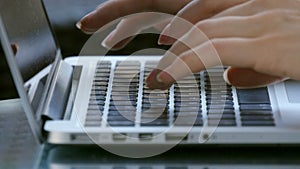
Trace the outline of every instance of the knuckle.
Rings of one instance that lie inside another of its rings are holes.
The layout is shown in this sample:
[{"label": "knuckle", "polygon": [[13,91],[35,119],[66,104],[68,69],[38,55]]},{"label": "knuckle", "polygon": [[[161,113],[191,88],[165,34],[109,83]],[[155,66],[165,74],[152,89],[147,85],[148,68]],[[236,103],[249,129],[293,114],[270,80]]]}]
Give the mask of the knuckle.
[{"label": "knuckle", "polygon": [[250,3],[251,6],[254,7],[260,7],[261,8],[267,6],[269,2],[268,2],[265,0],[252,0]]},{"label": "knuckle", "polygon": [[265,44],[270,44],[270,41],[273,41],[273,38],[269,37],[262,37],[264,38],[259,38],[254,41],[253,40],[253,45],[255,45],[255,48],[260,51],[260,55],[252,56],[253,57],[253,63],[249,66],[254,70],[258,72],[271,72],[278,69],[280,63],[283,63],[280,61],[280,58],[272,57],[274,56],[272,51],[267,49],[271,47]]},{"label": "knuckle", "polygon": [[217,59],[221,61],[223,65],[224,64],[229,64],[226,61],[228,60],[225,58],[227,55],[226,49],[228,49],[228,46],[225,40],[221,39],[212,39],[208,45],[207,43],[208,47],[207,48],[212,51],[209,52],[215,53],[212,55],[218,57],[213,59]]},{"label": "knuckle", "polygon": [[275,22],[281,22],[287,19],[288,19],[288,12],[284,10],[278,9],[274,9],[276,10],[271,10],[271,11],[266,13],[265,15],[267,18],[268,19],[273,20]]},{"label": "knuckle", "polygon": [[212,47],[213,47],[218,51],[223,51],[224,49],[225,48],[226,48],[224,41],[225,40],[217,39],[212,39],[211,42]]},{"label": "knuckle", "polygon": [[205,20],[205,21],[198,22],[196,25],[198,29],[199,29],[204,32],[207,32],[209,29],[210,25],[210,21],[209,20]]}]

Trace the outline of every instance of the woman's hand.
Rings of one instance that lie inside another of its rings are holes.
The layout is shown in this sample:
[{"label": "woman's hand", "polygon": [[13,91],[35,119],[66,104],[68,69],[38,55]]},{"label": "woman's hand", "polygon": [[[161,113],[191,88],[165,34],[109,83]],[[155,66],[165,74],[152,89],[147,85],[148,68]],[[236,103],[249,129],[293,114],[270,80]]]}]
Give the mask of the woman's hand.
[{"label": "woman's hand", "polygon": [[[135,35],[142,31],[142,30],[152,26],[156,28],[163,29],[169,22],[173,18],[168,18],[162,17],[157,13],[142,13],[145,12],[154,12],[165,13],[169,14],[174,15],[178,13],[178,11],[185,11],[184,7],[188,4],[197,2],[196,21],[200,19],[205,19],[210,17],[234,5],[247,1],[248,0],[233,0],[229,1],[209,0],[199,0],[195,1],[189,0],[142,0],[144,1],[136,0],[113,0],[105,2],[101,5],[95,10],[84,17],[75,25],[84,32],[89,34],[93,33],[107,24],[115,20],[126,16],[118,25],[107,37],[102,43],[102,45],[113,50],[119,49],[125,46],[133,37],[129,37],[126,35]],[[134,13],[136,15],[129,16]],[[189,20],[193,20],[189,18]]]},{"label": "woman's hand", "polygon": [[[174,42],[174,39],[179,39],[165,55],[161,60],[158,66],[158,70],[154,70],[147,79],[147,83],[150,88],[166,89],[177,80],[192,73],[198,72],[207,68],[220,65],[220,60],[224,66],[232,66],[224,74],[226,80],[230,83],[238,87],[256,87],[283,80],[287,77],[300,80],[300,46],[300,1],[296,0],[250,0],[233,6],[217,14],[206,20],[196,14],[199,1],[190,4],[185,7],[163,32],[160,39],[161,44],[170,44]],[[196,23],[194,28],[183,30],[178,21],[179,16]],[[200,29],[207,37],[199,36]],[[219,57],[211,56],[217,53]],[[218,3],[225,3],[219,0]],[[190,44],[188,48],[186,44]],[[216,52],[211,51],[216,50]]]},{"label": "woman's hand", "polygon": [[117,27],[110,33],[102,43],[103,46],[111,49],[112,50],[117,50],[124,47],[128,43],[135,37],[129,37],[126,35],[137,35],[141,30],[154,26],[152,27],[163,29],[170,20],[170,18],[163,17],[157,13],[148,13],[151,12],[157,12],[166,13],[174,15],[187,4],[192,0],[142,0],[144,1],[136,0],[112,0],[106,2],[101,5],[95,10],[84,17],[75,25],[84,32],[88,34],[94,33],[99,29],[113,21],[123,17],[126,17],[121,20]]}]

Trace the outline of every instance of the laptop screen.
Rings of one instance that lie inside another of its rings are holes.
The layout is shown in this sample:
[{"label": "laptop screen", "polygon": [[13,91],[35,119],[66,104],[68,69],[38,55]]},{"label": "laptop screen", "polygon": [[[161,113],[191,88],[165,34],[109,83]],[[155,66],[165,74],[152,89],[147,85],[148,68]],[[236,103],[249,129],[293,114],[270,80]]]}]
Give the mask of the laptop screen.
[{"label": "laptop screen", "polygon": [[26,81],[32,77],[35,74],[50,64],[54,62],[57,48],[53,35],[49,27],[46,15],[45,14],[41,0],[28,0],[24,1],[16,0],[0,0],[0,6],[1,16],[8,35],[8,38],[11,44],[15,44],[17,51],[15,56],[16,62],[19,68],[22,75],[24,81]]},{"label": "laptop screen", "polygon": [[[40,133],[38,126],[42,123],[41,116],[47,95],[47,93],[54,70],[52,66],[57,64],[60,59],[59,51],[54,37],[52,32],[41,0],[28,0],[24,1],[16,0],[0,0],[1,27],[3,28],[1,32],[6,38],[1,38],[4,42],[1,44],[7,49],[10,44],[15,54],[11,52],[6,52],[7,59],[10,60],[10,68],[13,74],[14,80],[23,103],[26,114],[30,118],[31,124],[36,124],[32,127],[35,133]],[[40,82],[37,88],[38,92],[35,92],[34,97],[29,93],[31,85],[23,85],[39,72],[44,69],[50,70],[49,75],[43,78],[43,82]]]}]

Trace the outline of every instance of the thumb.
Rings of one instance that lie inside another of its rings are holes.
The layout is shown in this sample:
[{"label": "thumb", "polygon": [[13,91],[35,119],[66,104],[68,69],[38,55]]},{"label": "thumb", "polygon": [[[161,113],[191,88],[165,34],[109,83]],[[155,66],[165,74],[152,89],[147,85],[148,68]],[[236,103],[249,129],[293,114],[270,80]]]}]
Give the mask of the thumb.
[{"label": "thumb", "polygon": [[232,85],[238,88],[254,88],[263,87],[272,84],[276,83],[281,82],[287,79],[287,78],[278,77],[265,74],[257,72],[251,69],[243,68],[237,68],[229,67],[224,73],[224,80],[231,85]]}]

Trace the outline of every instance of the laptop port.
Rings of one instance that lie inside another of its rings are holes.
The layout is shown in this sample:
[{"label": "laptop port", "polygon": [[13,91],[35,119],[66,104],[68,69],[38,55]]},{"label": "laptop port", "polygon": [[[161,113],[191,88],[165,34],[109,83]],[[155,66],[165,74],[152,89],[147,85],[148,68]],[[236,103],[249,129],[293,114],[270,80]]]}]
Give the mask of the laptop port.
[{"label": "laptop port", "polygon": [[142,141],[149,141],[153,139],[153,134],[151,133],[140,133],[139,135],[139,139]]},{"label": "laptop port", "polygon": [[114,135],[112,136],[114,141],[125,141],[127,137],[127,134],[123,133],[114,133],[116,134],[112,134]]},{"label": "laptop port", "polygon": [[188,139],[188,134],[184,134],[183,132],[183,134],[179,133],[178,134],[176,133],[172,134],[174,133],[170,134],[166,134],[165,137],[166,141],[187,141]]}]

